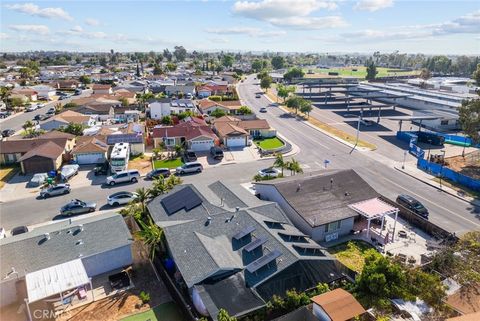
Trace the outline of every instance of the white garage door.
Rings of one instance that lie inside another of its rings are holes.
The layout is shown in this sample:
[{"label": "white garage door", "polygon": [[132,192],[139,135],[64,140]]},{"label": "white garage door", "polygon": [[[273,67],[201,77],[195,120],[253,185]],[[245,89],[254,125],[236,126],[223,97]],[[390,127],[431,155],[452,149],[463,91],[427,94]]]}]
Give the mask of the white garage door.
[{"label": "white garage door", "polygon": [[191,141],[190,146],[191,149],[195,151],[208,151],[213,145],[213,140],[206,140],[202,141]]},{"label": "white garage door", "polygon": [[245,137],[231,137],[227,139],[227,147],[245,147],[246,143],[245,145],[246,140]]},{"label": "white garage door", "polygon": [[92,153],[88,154],[77,154],[75,158],[77,162],[79,165],[92,164],[102,163],[105,161],[104,154],[100,153]]}]

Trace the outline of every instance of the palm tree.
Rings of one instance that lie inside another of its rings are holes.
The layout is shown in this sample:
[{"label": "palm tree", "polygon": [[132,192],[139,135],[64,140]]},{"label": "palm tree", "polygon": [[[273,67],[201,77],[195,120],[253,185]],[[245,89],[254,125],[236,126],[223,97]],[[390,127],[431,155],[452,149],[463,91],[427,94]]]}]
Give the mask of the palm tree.
[{"label": "palm tree", "polygon": [[150,217],[147,223],[140,221],[139,222],[141,229],[136,234],[144,243],[150,247],[150,257],[153,261],[157,248],[157,246],[161,246],[161,252],[164,252],[163,245],[164,233],[163,229],[154,223]]},{"label": "palm tree", "polygon": [[283,158],[283,155],[279,153],[278,152],[275,156],[276,158],[274,163],[273,166],[281,169],[281,173],[283,177],[284,170],[286,167],[286,163]]},{"label": "palm tree", "polygon": [[288,162],[287,163],[286,168],[290,170],[292,176],[298,173],[303,173],[303,169],[301,167],[300,163],[296,160],[293,157],[292,160]]},{"label": "palm tree", "polygon": [[22,127],[25,131],[28,131],[26,130],[35,126],[35,125],[31,120],[27,120]]},{"label": "palm tree", "polygon": [[146,216],[146,208],[147,202],[150,198],[151,194],[152,193],[150,189],[146,189],[143,187],[141,188],[137,188],[135,192],[137,195],[137,196],[134,202],[140,205],[140,209],[142,213],[142,216]]},{"label": "palm tree", "polygon": [[171,190],[172,189],[177,185],[181,184],[182,182],[181,178],[177,176],[173,175],[172,175],[168,177],[168,178],[165,182],[165,183],[167,190]]},{"label": "palm tree", "polygon": [[158,196],[167,192],[168,190],[164,177],[161,174],[160,176],[155,178],[153,183],[152,185],[151,196],[154,197]]}]

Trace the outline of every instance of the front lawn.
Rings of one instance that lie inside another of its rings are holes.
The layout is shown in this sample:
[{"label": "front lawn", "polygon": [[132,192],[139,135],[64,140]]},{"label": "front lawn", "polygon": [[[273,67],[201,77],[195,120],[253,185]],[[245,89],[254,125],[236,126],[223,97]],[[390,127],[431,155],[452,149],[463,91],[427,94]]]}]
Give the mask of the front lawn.
[{"label": "front lawn", "polygon": [[364,264],[365,255],[368,250],[373,248],[371,245],[363,241],[348,241],[350,242],[340,244],[331,248],[328,248],[328,252],[335,256],[340,262],[352,270],[360,273],[362,271]]},{"label": "front lawn", "polygon": [[4,166],[0,167],[0,189],[19,171],[19,167],[17,166],[8,166],[2,167]]},{"label": "front lawn", "polygon": [[157,306],[145,312],[139,313],[122,319],[122,321],[143,321],[147,320],[156,321],[183,321],[184,319],[181,312],[178,307],[174,302],[169,302]]},{"label": "front lawn", "polygon": [[283,146],[284,146],[284,144],[280,139],[276,137],[271,137],[273,138],[267,138],[254,140],[254,143],[258,146],[262,148],[264,150],[270,150],[279,148]]},{"label": "front lawn", "polygon": [[170,169],[178,167],[184,164],[179,156],[178,158],[161,160],[155,160],[154,163],[154,167],[155,169],[160,168],[168,168]]}]

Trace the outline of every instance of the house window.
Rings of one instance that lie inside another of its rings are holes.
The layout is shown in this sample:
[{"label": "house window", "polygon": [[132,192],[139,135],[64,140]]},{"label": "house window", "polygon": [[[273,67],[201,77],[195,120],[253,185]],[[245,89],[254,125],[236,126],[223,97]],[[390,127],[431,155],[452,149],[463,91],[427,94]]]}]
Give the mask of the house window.
[{"label": "house window", "polygon": [[328,233],[336,231],[340,229],[341,225],[341,221],[336,221],[331,223],[330,223],[326,225],[325,232]]},{"label": "house window", "polygon": [[260,136],[260,131],[258,130],[250,130],[250,134],[252,137],[256,137]]},{"label": "house window", "polygon": [[443,126],[449,125],[448,124],[448,120],[441,120],[440,124]]},{"label": "house window", "polygon": [[170,146],[175,144],[175,139],[173,138],[164,138],[164,141],[165,145]]}]

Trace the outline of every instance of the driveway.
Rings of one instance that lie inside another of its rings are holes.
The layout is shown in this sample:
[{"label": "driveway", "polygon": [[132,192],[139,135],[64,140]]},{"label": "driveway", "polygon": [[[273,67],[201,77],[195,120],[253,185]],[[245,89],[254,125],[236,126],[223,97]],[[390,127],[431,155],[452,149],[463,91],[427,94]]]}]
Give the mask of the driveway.
[{"label": "driveway", "polygon": [[235,162],[246,162],[255,161],[259,159],[260,159],[260,155],[256,146],[252,144],[252,146],[248,146],[243,148],[230,148],[226,151],[224,151],[224,153],[226,161]]}]

